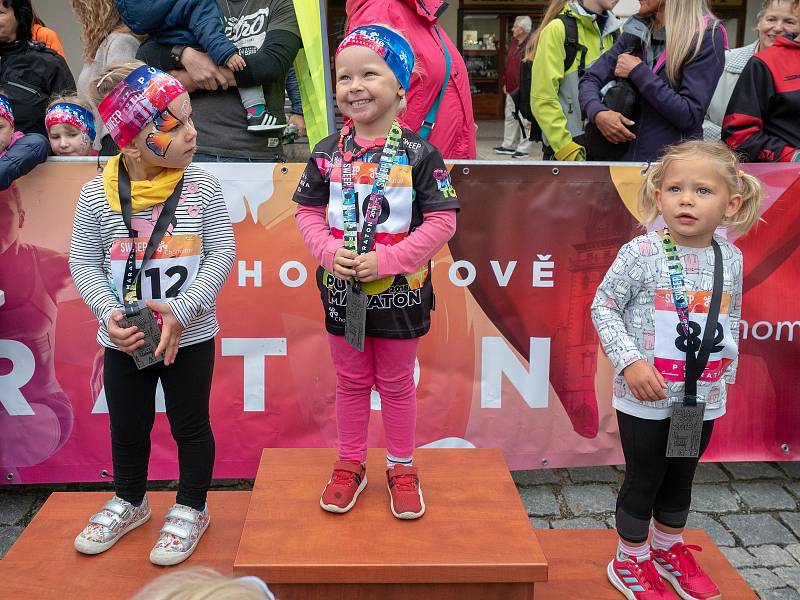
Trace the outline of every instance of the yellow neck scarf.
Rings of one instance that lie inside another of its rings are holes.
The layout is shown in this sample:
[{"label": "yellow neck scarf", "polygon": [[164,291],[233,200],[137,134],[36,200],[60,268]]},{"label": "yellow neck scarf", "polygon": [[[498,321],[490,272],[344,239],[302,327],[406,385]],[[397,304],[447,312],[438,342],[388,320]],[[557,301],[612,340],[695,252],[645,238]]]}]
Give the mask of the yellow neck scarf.
[{"label": "yellow neck scarf", "polygon": [[[164,168],[153,180],[143,180],[131,181],[132,212],[135,213],[162,203],[171,195],[184,173],[185,169],[177,168]],[[122,154],[117,154],[109,159],[103,170],[103,184],[108,203],[112,211],[121,213],[121,206],[118,188],[118,169]]]}]

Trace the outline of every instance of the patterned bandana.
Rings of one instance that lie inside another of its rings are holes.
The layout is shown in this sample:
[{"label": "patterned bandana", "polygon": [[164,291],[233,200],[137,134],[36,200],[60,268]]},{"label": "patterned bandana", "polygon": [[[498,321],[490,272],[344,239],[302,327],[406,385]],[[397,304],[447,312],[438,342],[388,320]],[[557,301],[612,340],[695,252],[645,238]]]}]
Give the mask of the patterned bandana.
[{"label": "patterned bandana", "polygon": [[71,125],[80,131],[92,141],[94,141],[96,136],[93,113],[82,106],[73,103],[63,102],[51,106],[46,113],[45,124],[48,131],[53,125],[62,124]]},{"label": "patterned bandana", "polygon": [[120,148],[124,147],[176,98],[186,91],[185,87],[175,78],[153,67],[143,65],[135,70],[116,86],[103,100],[99,106],[99,113],[109,133]]},{"label": "patterned bandana", "polygon": [[14,118],[13,113],[9,99],[5,95],[0,95],[0,118],[7,120],[11,125],[13,129],[14,126]]},{"label": "patterned bandana", "polygon": [[386,27],[379,25],[369,25],[356,28],[347,35],[337,48],[337,55],[344,49],[351,46],[361,46],[369,48],[381,56],[395,75],[403,89],[408,90],[414,65],[414,56],[412,48],[402,36]]}]

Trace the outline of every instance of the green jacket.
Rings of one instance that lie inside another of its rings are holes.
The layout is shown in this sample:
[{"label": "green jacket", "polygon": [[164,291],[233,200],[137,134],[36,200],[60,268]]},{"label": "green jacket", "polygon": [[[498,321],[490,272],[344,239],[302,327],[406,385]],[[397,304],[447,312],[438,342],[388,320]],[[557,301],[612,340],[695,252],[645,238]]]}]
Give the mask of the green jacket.
[{"label": "green jacket", "polygon": [[[585,158],[585,151],[581,157],[571,149],[577,149],[572,139],[584,133],[583,120],[579,103],[579,76],[580,52],[566,73],[564,67],[566,33],[564,23],[556,18],[541,31],[532,68],[531,99],[532,111],[543,133],[544,142],[554,150],[558,158],[576,160]],[[585,64],[586,69],[604,52],[612,47],[614,42],[613,33],[621,28],[623,22],[610,13],[601,36],[594,17],[575,0],[571,0],[561,14],[570,14],[577,19],[579,43],[587,48]]]}]

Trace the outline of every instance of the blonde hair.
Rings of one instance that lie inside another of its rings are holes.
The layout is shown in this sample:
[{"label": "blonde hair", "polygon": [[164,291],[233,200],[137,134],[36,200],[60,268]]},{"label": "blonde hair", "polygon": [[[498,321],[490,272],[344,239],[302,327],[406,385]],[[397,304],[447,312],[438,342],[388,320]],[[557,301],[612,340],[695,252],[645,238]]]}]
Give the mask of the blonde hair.
[{"label": "blonde hair", "polygon": [[[665,0],[666,61],[665,70],[670,83],[674,86],[679,82],[683,66],[695,58],[701,49],[706,32],[706,18],[714,18],[708,7],[707,0]],[[714,22],[711,34],[719,26],[719,22]]]},{"label": "blonde hair", "polygon": [[94,109],[96,108],[107,94],[112,91],[115,87],[136,69],[144,65],[142,61],[133,61],[115,65],[109,65],[102,75],[90,82],[87,91],[88,95],[88,99]]},{"label": "blonde hair", "polygon": [[244,579],[231,579],[222,575],[213,569],[202,567],[194,567],[183,570],[169,573],[161,576],[151,582],[143,588],[139,592],[132,600],[265,600],[271,597],[255,581]]},{"label": "blonde hair", "polygon": [[94,62],[98,48],[111,32],[115,31],[130,32],[130,29],[125,26],[117,9],[114,0],[70,0],[71,7],[81,27],[81,36],[84,46],[84,62]]},{"label": "blonde hair", "polygon": [[69,103],[78,105],[92,112],[93,108],[92,105],[85,99],[74,94],[63,93],[52,96],[51,97],[46,110],[48,110],[54,105],[60,103]]},{"label": "blonde hair", "polygon": [[716,163],[719,173],[727,185],[730,194],[738,194],[742,196],[742,203],[737,213],[731,219],[725,218],[720,225],[728,228],[731,233],[738,236],[746,234],[759,219],[759,212],[762,200],[762,188],[760,180],[756,177],[743,172],[737,155],[722,142],[710,142],[695,140],[671,146],[667,149],[660,162],[651,165],[638,194],[639,222],[646,227],[652,224],[658,216],[658,210],[655,201],[655,193],[662,185],[668,167],[675,161],[703,158]]},{"label": "blonde hair", "polygon": [[534,58],[542,30],[551,22],[557,18],[567,5],[567,0],[551,0],[539,25],[531,35],[526,46],[524,61],[532,62]]}]

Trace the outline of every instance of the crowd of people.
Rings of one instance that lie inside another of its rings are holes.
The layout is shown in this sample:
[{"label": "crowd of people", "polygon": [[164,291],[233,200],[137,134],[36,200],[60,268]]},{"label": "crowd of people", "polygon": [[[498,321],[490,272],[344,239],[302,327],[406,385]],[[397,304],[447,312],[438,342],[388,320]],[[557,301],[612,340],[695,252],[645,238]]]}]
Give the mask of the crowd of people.
[{"label": "crowd of people", "polygon": [[[800,161],[800,123],[794,116],[798,112],[797,90],[784,77],[800,68],[800,8],[795,0],[764,0],[755,22],[756,41],[742,48],[728,49],[728,35],[722,23],[712,15],[705,0],[640,0],[640,13],[623,23],[612,12],[618,0],[551,0],[539,27],[530,33],[530,19],[523,15],[515,21],[505,70],[506,114],[504,141],[494,152],[524,158],[529,152],[516,141],[522,136],[523,145],[541,139],[545,159],[572,161],[591,160],[655,161],[669,145],[688,140],[723,141],[747,162]],[[524,43],[526,50],[520,59],[519,49]]]}]

